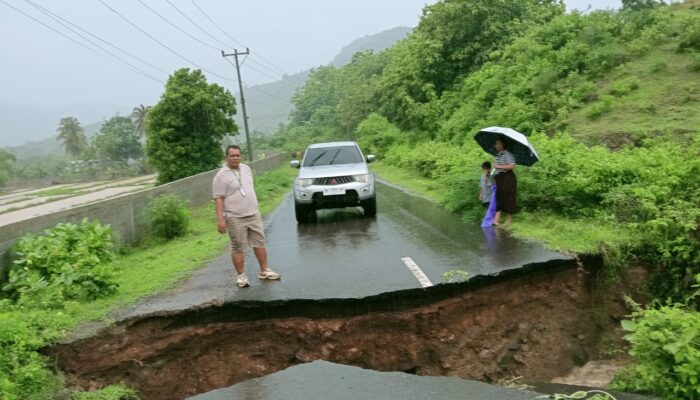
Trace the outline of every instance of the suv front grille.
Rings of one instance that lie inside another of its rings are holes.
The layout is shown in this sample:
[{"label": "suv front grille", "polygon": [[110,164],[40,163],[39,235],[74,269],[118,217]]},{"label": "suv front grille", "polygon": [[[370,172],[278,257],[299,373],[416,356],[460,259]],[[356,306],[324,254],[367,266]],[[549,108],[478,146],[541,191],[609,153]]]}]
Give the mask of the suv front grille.
[{"label": "suv front grille", "polygon": [[338,177],[331,177],[315,178],[313,183],[316,185],[333,185],[350,183],[354,181],[354,178],[351,176],[342,176]]}]

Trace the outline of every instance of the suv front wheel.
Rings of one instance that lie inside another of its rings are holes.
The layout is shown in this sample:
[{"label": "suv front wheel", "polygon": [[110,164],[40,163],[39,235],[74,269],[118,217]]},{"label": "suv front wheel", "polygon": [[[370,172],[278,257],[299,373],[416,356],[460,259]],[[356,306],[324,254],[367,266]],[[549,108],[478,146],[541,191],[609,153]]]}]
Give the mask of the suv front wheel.
[{"label": "suv front wheel", "polygon": [[295,214],[297,222],[301,224],[311,222],[315,216],[315,211],[313,207],[314,206],[296,203],[295,204]]},{"label": "suv front wheel", "polygon": [[364,211],[364,216],[367,217],[375,217],[377,212],[377,210],[376,197],[371,197],[371,198],[361,201],[361,205]]}]

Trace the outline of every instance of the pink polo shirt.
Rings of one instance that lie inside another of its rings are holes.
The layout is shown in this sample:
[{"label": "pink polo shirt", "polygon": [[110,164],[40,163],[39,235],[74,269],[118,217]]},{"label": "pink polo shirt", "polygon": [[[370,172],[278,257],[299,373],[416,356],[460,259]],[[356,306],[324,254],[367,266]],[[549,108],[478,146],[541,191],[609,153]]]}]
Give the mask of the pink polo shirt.
[{"label": "pink polo shirt", "polygon": [[[250,167],[244,164],[239,165],[238,171],[230,168],[225,164],[217,173],[213,179],[212,192],[214,198],[224,197],[224,214],[228,216],[241,217],[246,217],[258,213],[258,203],[254,187],[253,173]],[[240,177],[236,174],[240,170]]]}]

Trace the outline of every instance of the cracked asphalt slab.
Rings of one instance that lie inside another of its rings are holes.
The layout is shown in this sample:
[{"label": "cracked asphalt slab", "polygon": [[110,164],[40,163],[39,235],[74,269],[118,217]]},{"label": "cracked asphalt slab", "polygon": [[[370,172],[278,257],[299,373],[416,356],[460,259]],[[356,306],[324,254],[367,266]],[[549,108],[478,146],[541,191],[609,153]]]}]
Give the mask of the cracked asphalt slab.
[{"label": "cracked asphalt slab", "polygon": [[[366,219],[359,208],[317,211],[318,219],[310,224],[297,225],[294,215],[293,198],[289,197],[266,219],[267,249],[271,267],[282,274],[282,281],[260,281],[257,277],[258,265],[249,250],[246,257],[246,271],[251,281],[251,287],[239,288],[235,286],[235,274],[228,251],[198,271],[172,291],[147,298],[134,306],[117,314],[117,319],[126,319],[156,313],[165,313],[226,303],[253,301],[266,302],[297,299],[312,300],[361,298],[424,286],[406,258],[418,267],[431,284],[436,285],[449,280],[444,274],[459,270],[466,272],[468,277],[495,275],[529,266],[557,261],[573,261],[572,257],[547,250],[538,243],[518,240],[498,228],[482,228],[476,224],[466,224],[426,199],[410,195],[395,187],[381,183],[378,187],[378,216]],[[463,277],[465,273],[459,272],[456,277]]]},{"label": "cracked asphalt slab", "polygon": [[435,377],[419,376],[401,372],[380,372],[323,361],[315,361],[310,363],[295,366],[273,374],[239,383],[228,388],[220,389],[188,398],[190,400],[230,400],[235,399],[258,400],[299,400],[318,399],[351,400],[361,399],[386,400],[394,399],[417,400],[429,399],[438,400],[468,399],[473,400],[533,400],[542,394],[490,385],[481,382],[452,377]]}]

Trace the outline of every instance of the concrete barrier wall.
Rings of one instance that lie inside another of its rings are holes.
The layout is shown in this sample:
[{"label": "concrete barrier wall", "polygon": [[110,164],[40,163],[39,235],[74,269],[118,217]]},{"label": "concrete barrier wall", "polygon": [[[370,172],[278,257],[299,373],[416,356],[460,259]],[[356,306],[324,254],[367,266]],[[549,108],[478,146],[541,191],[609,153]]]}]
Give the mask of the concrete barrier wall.
[{"label": "concrete barrier wall", "polygon": [[[123,195],[49,214],[39,216],[0,227],[0,262],[0,281],[4,274],[4,270],[8,262],[7,252],[19,237],[27,233],[37,233],[63,222],[79,222],[85,218],[92,220],[98,220],[102,223],[111,225],[118,243],[132,243],[141,238],[148,230],[147,221],[144,214],[149,201],[160,194],[174,194],[188,201],[193,206],[202,205],[211,199],[211,183],[218,169],[189,177],[153,188]],[[278,153],[266,158],[248,164],[257,175],[278,167],[288,159],[287,155]]]}]

